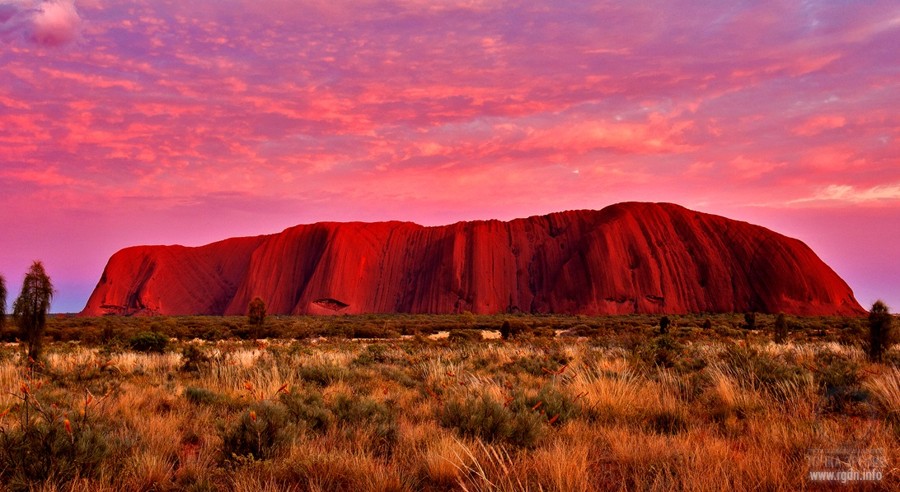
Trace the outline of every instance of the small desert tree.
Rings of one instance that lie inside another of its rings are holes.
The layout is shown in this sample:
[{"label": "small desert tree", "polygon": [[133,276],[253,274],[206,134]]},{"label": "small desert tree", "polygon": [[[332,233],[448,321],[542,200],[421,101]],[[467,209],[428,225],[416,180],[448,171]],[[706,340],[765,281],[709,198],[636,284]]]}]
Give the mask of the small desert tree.
[{"label": "small desert tree", "polygon": [[785,343],[788,333],[788,326],[786,318],[784,313],[778,313],[775,321],[774,330],[774,339],[775,343],[781,344]]},{"label": "small desert tree", "polygon": [[668,316],[664,316],[660,318],[659,323],[659,332],[662,336],[663,335],[667,334],[669,330],[668,329],[670,325],[671,322]]},{"label": "small desert tree", "polygon": [[46,316],[48,312],[54,291],[51,281],[40,261],[35,261],[25,277],[20,295],[16,300],[13,307],[13,314],[19,326],[21,339],[27,344],[27,356],[32,361],[38,361],[41,354],[43,334],[46,326]]},{"label": "small desert tree", "polygon": [[745,312],[744,315],[745,325],[745,329],[752,330],[756,329],[757,316],[755,312]]},{"label": "small desert tree", "polygon": [[888,350],[893,342],[892,323],[892,317],[886,304],[882,301],[878,300],[873,305],[869,313],[868,323],[869,325],[869,339],[868,354],[871,361],[881,361],[884,351]]},{"label": "small desert tree", "polygon": [[261,329],[265,322],[266,312],[266,306],[262,298],[256,297],[249,303],[248,310],[248,321],[252,328],[252,337],[257,338]]},{"label": "small desert tree", "polygon": [[504,320],[501,326],[500,331],[501,338],[504,340],[508,340],[511,335],[511,325],[509,320]]},{"label": "small desert tree", "polygon": [[0,329],[2,329],[5,325],[7,292],[4,277],[0,274]]}]

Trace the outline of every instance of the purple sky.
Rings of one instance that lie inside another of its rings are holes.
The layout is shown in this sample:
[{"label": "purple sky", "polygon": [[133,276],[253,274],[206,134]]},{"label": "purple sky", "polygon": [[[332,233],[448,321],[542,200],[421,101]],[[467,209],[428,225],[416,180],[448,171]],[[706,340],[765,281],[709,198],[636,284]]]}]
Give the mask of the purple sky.
[{"label": "purple sky", "polygon": [[0,1],[0,268],[14,296],[31,260],[42,259],[58,288],[55,311],[80,311],[111,253],[132,244],[202,244],[227,237],[277,232],[291,225],[327,220],[410,220],[429,225],[484,218],[508,219],[569,209],[600,208],[619,201],[666,201],[759,224],[805,241],[849,283],[864,307],[880,297],[900,311],[900,5],[897,1],[666,1],[652,2],[352,1]]}]

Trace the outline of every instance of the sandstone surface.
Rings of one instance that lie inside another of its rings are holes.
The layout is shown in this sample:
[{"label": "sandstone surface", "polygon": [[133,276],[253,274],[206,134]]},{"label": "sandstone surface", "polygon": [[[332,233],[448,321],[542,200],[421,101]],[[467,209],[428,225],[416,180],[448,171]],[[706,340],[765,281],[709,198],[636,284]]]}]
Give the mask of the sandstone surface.
[{"label": "sandstone surface", "polygon": [[585,314],[762,312],[807,315],[856,315],[864,312],[846,283],[804,243],[756,225],[689,210],[675,204],[630,202],[595,210],[570,211],[503,222],[495,220],[465,222],[428,228],[410,222],[350,223],[319,223],[293,227],[274,235],[229,239],[200,247],[142,246],[123,249],[112,256],[82,314],[245,315],[249,303],[256,295],[265,300],[269,314],[436,313],[489,313],[508,312]]}]

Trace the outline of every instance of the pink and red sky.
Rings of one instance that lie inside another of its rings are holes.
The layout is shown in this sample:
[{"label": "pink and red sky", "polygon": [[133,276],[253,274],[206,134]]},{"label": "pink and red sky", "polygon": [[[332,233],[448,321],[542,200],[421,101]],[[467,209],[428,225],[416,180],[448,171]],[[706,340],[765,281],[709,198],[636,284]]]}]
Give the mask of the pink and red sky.
[{"label": "pink and red sky", "polygon": [[58,289],[54,312],[80,311],[111,253],[132,244],[203,244],[227,237],[273,233],[295,224],[329,220],[409,220],[429,225],[484,218],[507,219],[570,209],[599,208],[620,201],[666,201],[763,225],[806,242],[849,283],[863,306],[881,298],[900,311],[900,5],[896,0],[670,1],[629,2],[441,0],[200,0],[187,2],[170,0],[0,0],[0,268],[14,297],[31,260],[42,259]]}]

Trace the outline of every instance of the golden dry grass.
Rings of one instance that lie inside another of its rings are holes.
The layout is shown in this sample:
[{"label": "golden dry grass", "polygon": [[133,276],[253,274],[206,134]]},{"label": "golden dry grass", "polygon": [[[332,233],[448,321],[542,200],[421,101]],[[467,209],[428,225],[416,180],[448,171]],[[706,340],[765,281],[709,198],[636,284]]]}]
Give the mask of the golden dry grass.
[{"label": "golden dry grass", "polygon": [[[102,451],[100,465],[39,477],[11,462],[9,436],[0,438],[0,489],[67,490],[472,490],[598,491],[603,490],[793,490],[814,487],[808,478],[810,449],[875,448],[886,456],[882,481],[867,484],[874,489],[899,488],[900,368],[866,362],[860,349],[833,343],[776,344],[683,338],[670,366],[659,365],[651,338],[634,345],[575,338],[469,342],[414,340],[351,342],[344,340],[298,341],[193,343],[211,359],[197,372],[184,372],[181,351],[149,354],[50,343],[44,372],[32,375],[24,371],[14,347],[0,359],[0,404],[2,437],[33,427],[41,432],[70,419],[73,443],[95,430],[103,442],[97,449],[59,451],[53,466],[61,466],[70,455],[82,460]],[[31,421],[25,421],[21,384],[30,385],[29,402],[59,416],[43,418],[31,407]],[[474,422],[471,415],[448,415],[451,401],[487,412]],[[269,421],[276,424],[271,442],[263,440]],[[847,379],[848,388],[828,386]]]}]

